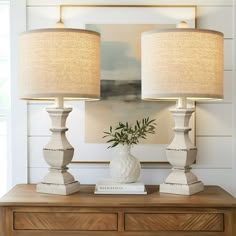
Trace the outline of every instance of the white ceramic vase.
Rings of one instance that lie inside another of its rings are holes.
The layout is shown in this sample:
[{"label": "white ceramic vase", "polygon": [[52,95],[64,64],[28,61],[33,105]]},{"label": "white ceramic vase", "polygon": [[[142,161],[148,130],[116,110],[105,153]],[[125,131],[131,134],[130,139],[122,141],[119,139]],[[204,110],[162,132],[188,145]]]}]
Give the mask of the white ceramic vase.
[{"label": "white ceramic vase", "polygon": [[116,182],[123,183],[127,183],[136,182],[140,176],[140,172],[141,168],[140,161],[130,153],[131,146],[127,145],[119,145],[117,149],[118,149],[118,153],[114,156],[110,163],[109,167],[110,171],[110,175],[113,181]]}]

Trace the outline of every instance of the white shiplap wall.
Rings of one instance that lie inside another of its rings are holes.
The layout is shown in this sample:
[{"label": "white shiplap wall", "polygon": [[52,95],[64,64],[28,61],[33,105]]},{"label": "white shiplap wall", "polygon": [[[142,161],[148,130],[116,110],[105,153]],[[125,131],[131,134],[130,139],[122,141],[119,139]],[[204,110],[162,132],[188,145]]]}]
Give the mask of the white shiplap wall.
[{"label": "white shiplap wall", "polygon": [[[224,62],[225,74],[225,97],[223,101],[218,102],[198,103],[196,114],[196,139],[198,150],[197,164],[195,165],[193,170],[205,184],[212,184],[219,185],[231,192],[236,194],[236,185],[233,180],[236,166],[234,163],[236,158],[233,147],[234,141],[235,120],[232,119],[236,96],[235,84],[233,74],[233,54],[234,50],[233,13],[233,1],[229,0],[214,0],[210,1],[196,0],[163,1],[159,0],[152,0],[146,1],[142,0],[136,1],[132,0],[120,1],[102,0],[98,1],[60,0],[46,1],[32,0],[28,0],[27,13],[27,24],[30,29],[32,24],[37,28],[44,27],[58,20],[58,5],[63,4],[140,4],[173,5],[197,5],[198,23],[198,28],[205,28],[218,30],[224,33],[225,41],[225,58]],[[41,149],[47,142],[49,138],[49,133],[50,121],[48,115],[44,110],[46,104],[40,104],[30,103],[28,106],[28,141],[29,145],[28,160],[29,182],[35,183],[40,181],[47,171],[47,166],[44,161],[41,153]],[[70,164],[70,171],[82,183],[95,183],[97,179],[108,174],[108,166],[104,164]],[[162,183],[170,170],[169,165],[144,165],[142,168],[142,180],[147,184],[157,184]],[[74,111],[70,114],[67,124],[69,131],[68,138],[74,147],[77,148],[77,133],[80,132],[77,125],[81,119],[79,111],[81,104],[74,104]],[[41,19],[36,21],[34,19]]]},{"label": "white shiplap wall", "polygon": [[18,39],[19,33],[26,30],[26,0],[10,0],[10,31],[11,39],[10,43],[11,53],[11,93],[10,116],[9,148],[8,169],[8,189],[18,183],[23,183],[27,182],[27,142],[27,104],[23,101],[19,100],[18,77],[19,72],[18,63],[18,57],[19,59],[18,50]]}]

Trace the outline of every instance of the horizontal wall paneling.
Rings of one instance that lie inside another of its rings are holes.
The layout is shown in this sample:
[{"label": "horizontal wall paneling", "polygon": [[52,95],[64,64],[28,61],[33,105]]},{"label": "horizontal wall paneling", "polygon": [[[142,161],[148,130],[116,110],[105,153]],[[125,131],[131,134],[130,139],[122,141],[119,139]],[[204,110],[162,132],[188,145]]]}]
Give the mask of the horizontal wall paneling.
[{"label": "horizontal wall paneling", "polygon": [[232,20],[233,18],[233,9],[231,6],[225,7],[219,7],[210,6],[206,7],[198,7],[198,11],[197,9],[198,15],[197,21],[198,23],[198,28],[209,29],[219,31],[223,33],[225,38],[233,39],[233,27],[234,25]]},{"label": "horizontal wall paneling", "polygon": [[196,133],[198,137],[198,135],[202,135],[227,136],[232,135],[232,105],[230,104],[217,104],[211,103],[213,104],[198,104],[196,110],[196,128],[197,126]]}]

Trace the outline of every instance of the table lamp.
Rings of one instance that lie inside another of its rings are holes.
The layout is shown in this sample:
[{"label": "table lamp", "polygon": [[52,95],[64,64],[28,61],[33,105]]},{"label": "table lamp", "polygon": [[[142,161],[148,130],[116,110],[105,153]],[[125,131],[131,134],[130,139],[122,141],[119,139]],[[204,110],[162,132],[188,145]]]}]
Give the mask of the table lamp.
[{"label": "table lamp", "polygon": [[[55,107],[47,109],[52,121],[52,127],[50,130],[52,133],[51,139],[43,150],[45,160],[50,166],[49,172],[44,178],[42,182],[37,185],[37,192],[63,195],[67,195],[79,191],[80,185],[68,171],[66,166],[70,163],[73,157],[74,149],[68,141],[64,132],[68,130],[65,125],[68,114],[72,111],[72,108],[64,108],[64,99],[75,99],[90,100],[99,99],[100,95],[100,35],[95,32],[87,30],[75,29],[54,28],[52,29],[44,29],[28,31],[20,35],[20,95],[22,99],[33,100],[55,100]],[[40,117],[38,117],[38,122],[40,122]]]},{"label": "table lamp", "polygon": [[195,108],[187,108],[187,99],[197,100],[208,99],[219,99],[223,98],[223,34],[217,31],[183,28],[169,29],[149,31],[142,34],[142,99],[156,101],[162,99],[166,100],[173,99],[177,100],[176,108],[170,110],[175,121],[174,133],[174,137],[171,143],[167,148],[166,152],[167,158],[173,167],[171,172],[164,183],[160,185],[160,192],[167,193],[187,195],[191,195],[204,190],[203,182],[199,181],[196,175],[191,172],[191,166],[196,159],[197,149],[191,141],[189,137],[189,120]]}]

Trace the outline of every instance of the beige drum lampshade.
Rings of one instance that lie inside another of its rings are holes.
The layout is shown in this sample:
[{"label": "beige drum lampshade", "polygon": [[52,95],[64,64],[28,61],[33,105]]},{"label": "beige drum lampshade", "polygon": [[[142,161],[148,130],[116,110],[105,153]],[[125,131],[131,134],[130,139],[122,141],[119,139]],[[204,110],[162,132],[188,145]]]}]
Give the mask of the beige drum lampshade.
[{"label": "beige drum lampshade", "polygon": [[165,30],[156,30],[142,33],[142,99],[148,100],[163,99],[176,99],[180,97],[185,97],[195,99],[207,99],[211,98],[215,99],[219,99],[223,97],[223,34],[219,32],[210,30],[184,29],[169,29]]},{"label": "beige drum lampshade", "polygon": [[100,96],[100,35],[97,33],[92,31],[76,29],[62,29],[57,28],[53,29],[46,29],[34,30],[23,33],[20,36],[20,96],[24,99],[53,99],[56,97],[63,97],[71,99],[98,99]]}]

